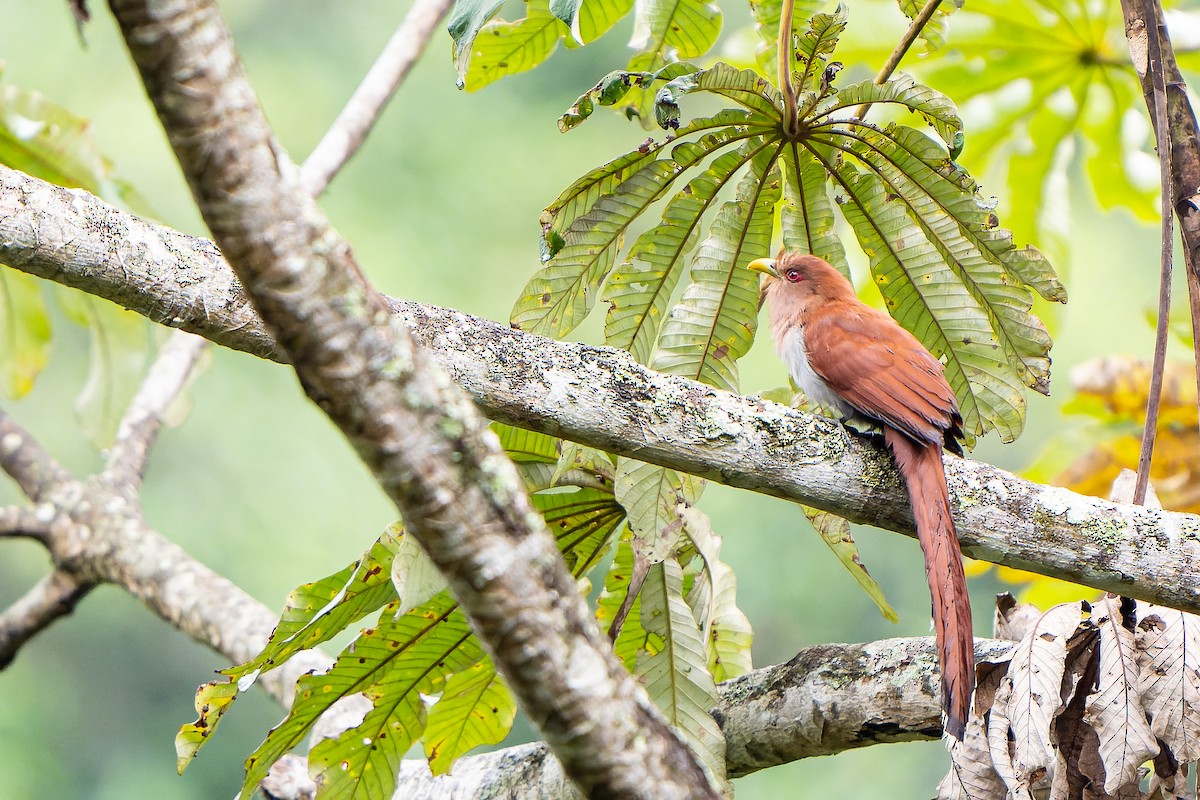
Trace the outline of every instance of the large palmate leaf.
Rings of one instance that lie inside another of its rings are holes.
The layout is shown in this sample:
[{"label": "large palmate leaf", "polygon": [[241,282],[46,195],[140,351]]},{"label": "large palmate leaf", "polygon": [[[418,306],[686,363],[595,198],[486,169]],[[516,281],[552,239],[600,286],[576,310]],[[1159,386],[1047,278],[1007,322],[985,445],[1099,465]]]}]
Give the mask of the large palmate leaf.
[{"label": "large palmate leaf", "polygon": [[[1032,310],[1033,293],[1061,302],[1066,296],[1047,260],[1034,248],[1016,248],[1011,232],[998,227],[991,200],[983,198],[975,181],[951,159],[962,142],[962,122],[949,98],[901,73],[880,84],[864,81],[838,89],[830,84],[837,72],[826,68],[845,22],[845,9],[811,19],[795,53],[796,118],[790,121],[782,94],[758,73],[721,64],[679,75],[656,92],[655,113],[663,126],[674,131],[670,158],[661,155],[662,144],[650,142],[577,181],[546,213],[547,249],[553,256],[522,293],[512,315],[514,325],[559,337],[578,326],[600,293],[609,305],[605,329],[607,344],[629,349],[638,360],[730,390],[737,390],[736,359],[747,350],[755,326],[757,285],[741,266],[773,251],[773,221],[778,211],[784,246],[821,256],[849,274],[834,211],[838,207],[871,263],[873,280],[893,316],[943,361],[962,410],[968,440],[993,429],[1007,442],[1021,433],[1025,414],[1024,387],[1048,391],[1050,338]],[[621,259],[622,235],[688,171],[696,175],[664,205],[660,222],[639,235]],[[680,102],[696,92],[715,96],[740,106],[681,126]],[[862,106],[890,109],[902,119],[879,126],[857,118]],[[903,123],[914,117],[937,136]],[[689,281],[684,282],[684,260],[691,257]],[[666,310],[684,283],[674,310]]]},{"label": "large palmate leaf", "polygon": [[1094,193],[1103,208],[1126,207],[1142,219],[1156,218],[1157,178],[1149,126],[1130,127],[1129,118],[1144,119],[1145,110],[1136,74],[1130,64],[1119,1],[1044,3],[1037,0],[974,0],[966,5],[948,46],[912,66],[919,75],[963,104],[971,124],[965,155],[981,174],[1003,166],[1008,176],[1008,202],[1000,204],[1007,223],[1020,237],[1052,241],[1064,249],[1068,233],[1060,228],[1070,199],[1065,189],[1071,155],[1081,149]]}]

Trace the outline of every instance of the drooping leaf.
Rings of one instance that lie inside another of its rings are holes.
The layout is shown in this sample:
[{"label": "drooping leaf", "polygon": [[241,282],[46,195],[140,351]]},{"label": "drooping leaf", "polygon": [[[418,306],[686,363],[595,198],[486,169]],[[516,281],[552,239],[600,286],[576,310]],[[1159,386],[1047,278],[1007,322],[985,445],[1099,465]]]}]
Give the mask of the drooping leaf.
[{"label": "drooping leaf", "polygon": [[736,603],[736,577],[731,567],[719,559],[721,540],[713,531],[707,515],[692,506],[681,510],[685,534],[698,553],[700,566],[686,594],[686,600],[700,626],[702,636],[705,642],[709,671],[715,682],[726,681],[752,670],[751,652],[752,630],[748,619]]},{"label": "drooping leaf", "polygon": [[881,588],[867,570],[860,558],[856,544],[849,528],[849,522],[843,518],[809,507],[804,507],[805,514],[822,539],[843,566],[875,604],[885,619],[893,623],[898,622],[898,616],[886,598]]},{"label": "drooping leaf", "polygon": [[591,570],[608,551],[625,516],[625,512],[617,503],[611,493],[593,489],[581,489],[571,492],[534,494],[533,502],[545,519],[547,526],[555,537],[569,569],[577,577],[581,577]]},{"label": "drooping leaf", "polygon": [[[939,4],[933,14],[918,32],[918,38],[923,42],[922,55],[940,49],[945,45],[947,28],[946,17],[964,6],[963,0],[954,0],[954,2],[944,2]],[[901,11],[910,20],[914,20],[922,11],[929,0],[898,0],[898,4]]]},{"label": "drooping leaf", "polygon": [[456,0],[455,5],[450,15],[447,26],[453,42],[453,57],[458,78],[457,83],[460,88],[464,87],[472,56],[475,41],[480,31],[487,22],[498,13],[504,0]]},{"label": "drooping leaf", "polygon": [[454,675],[447,681],[441,697],[428,712],[426,729],[422,738],[430,769],[434,775],[445,774],[457,758],[476,746],[500,743],[511,729],[517,708],[516,700],[502,680],[490,658],[485,657]]},{"label": "drooping leaf", "polygon": [[392,559],[390,574],[398,603],[395,614],[402,615],[415,608],[428,602],[434,597],[447,589],[447,582],[413,536],[402,536]]},{"label": "drooping leaf", "polygon": [[[626,607],[635,557],[630,535],[624,535],[619,542],[605,580],[604,589],[597,603],[596,615],[602,629],[612,638],[612,627],[622,608]],[[648,635],[641,625],[641,598],[639,594],[628,604],[627,613],[614,640],[614,652],[629,671],[635,671],[638,654],[646,648]]]},{"label": "drooping leaf", "polygon": [[630,11],[633,5],[633,0],[551,0],[550,7],[551,12],[570,29],[573,41],[581,46],[597,40]]},{"label": "drooping leaf", "polygon": [[682,734],[707,770],[718,781],[725,781],[725,741],[718,725],[709,712],[716,705],[716,687],[707,667],[708,661],[704,642],[697,623],[683,597],[683,574],[679,564],[671,558],[651,567],[640,596],[640,619],[647,636],[648,650],[638,655],[636,673],[644,682],[647,692],[671,724]]},{"label": "drooping leaf", "polygon": [[843,109],[853,109],[863,103],[873,103],[902,106],[924,119],[947,145],[953,145],[957,134],[962,128],[962,123],[954,103],[945,95],[927,86],[918,84],[912,76],[904,73],[897,73],[883,84],[877,84],[872,81],[862,81],[842,88],[819,105],[815,112],[818,117],[825,117]]},{"label": "drooping leaf", "polygon": [[[686,61],[707,53],[715,44],[722,27],[722,14],[716,5],[706,0],[636,0],[634,26],[629,46],[638,52],[629,61],[627,69],[634,72],[655,72],[675,61]],[[654,118],[653,111],[656,87],[632,91],[629,105],[635,109],[647,127]]]},{"label": "drooping leaf", "polygon": [[615,498],[625,510],[633,536],[634,547],[651,563],[656,563],[666,558],[673,552],[682,532],[682,521],[677,510],[680,504],[693,505],[703,489],[704,481],[688,474],[622,457],[618,459],[614,488]]},{"label": "drooping leaf", "polygon": [[1182,764],[1195,761],[1200,755],[1200,618],[1175,610],[1149,604],[1140,604],[1135,635],[1139,650],[1140,676],[1139,688],[1152,733],[1172,754],[1175,760]]},{"label": "drooping leaf", "polygon": [[691,282],[663,324],[652,366],[659,371],[683,375],[728,391],[738,391],[737,360],[749,350],[757,327],[758,277],[745,267],[754,259],[770,253],[775,207],[781,192],[781,181],[774,167],[781,148],[768,146],[759,140],[749,140],[743,150],[754,153],[749,172],[738,187],[736,200],[723,204],[691,267]]},{"label": "drooping leaf", "polygon": [[197,722],[182,725],[175,738],[175,746],[177,758],[177,773],[182,774],[215,730],[222,716],[236,698],[238,691],[237,683],[226,680],[218,680],[201,685],[197,691],[195,699],[195,706],[198,716]]},{"label": "drooping leaf", "polygon": [[11,398],[20,398],[28,393],[48,361],[52,330],[49,315],[38,279],[12,269],[0,269],[0,374],[3,380],[3,390]]},{"label": "drooping leaf", "polygon": [[503,77],[529,70],[541,64],[552,54],[564,32],[563,26],[554,15],[547,0],[527,0],[525,17],[515,21],[491,20],[479,30],[473,42],[469,65],[465,77],[464,88],[468,91],[475,91]]}]

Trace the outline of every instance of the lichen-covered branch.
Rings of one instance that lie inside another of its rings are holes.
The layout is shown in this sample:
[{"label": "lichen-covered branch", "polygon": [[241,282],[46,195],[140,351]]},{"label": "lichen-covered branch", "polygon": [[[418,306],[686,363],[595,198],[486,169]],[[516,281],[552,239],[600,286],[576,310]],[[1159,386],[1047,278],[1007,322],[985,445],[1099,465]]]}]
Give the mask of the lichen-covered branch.
[{"label": "lichen-covered branch", "polygon": [[[408,323],[416,338],[490,417],[745,488],[805,503],[868,524],[911,535],[912,520],[888,455],[857,436],[848,440],[835,424],[769,402],[731,395],[692,381],[654,373],[619,351],[533,336],[464,313],[392,299],[389,305]],[[251,309],[230,270],[211,243],[137,218],[82,193],[69,191],[0,167],[0,262],[117,302],[161,323],[190,330],[226,346],[279,360],[283,355]],[[974,557],[1054,576],[1188,610],[1200,612],[1200,593],[1192,578],[1200,568],[1200,517],[1119,505],[1026,481],[989,465],[947,457],[947,472],[964,549]]]},{"label": "lichen-covered branch", "polygon": [[421,349],[358,270],[348,245],[332,228],[302,185],[299,172],[274,139],[214,3],[207,0],[109,0],[111,8],[203,216],[254,305],[290,359],[305,390],[343,432],[404,517],[407,528],[446,577],[483,642],[569,775],[590,795],[610,797],[716,797],[698,763],[611,652],[543,522],[526,495],[517,472],[468,398]]},{"label": "lichen-covered branch", "polygon": [[0,671],[8,666],[24,643],[58,619],[70,614],[81,599],[95,586],[81,581],[71,574],[60,570],[55,570],[36,584],[19,599],[0,614]]}]

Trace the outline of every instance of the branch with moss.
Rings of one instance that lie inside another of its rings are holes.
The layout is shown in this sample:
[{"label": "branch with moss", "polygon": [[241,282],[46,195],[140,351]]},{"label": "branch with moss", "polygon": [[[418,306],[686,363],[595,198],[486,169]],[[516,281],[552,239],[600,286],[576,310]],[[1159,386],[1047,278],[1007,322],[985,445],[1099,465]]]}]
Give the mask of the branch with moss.
[{"label": "branch with moss", "polygon": [[[847,437],[836,423],[757,399],[738,397],[698,383],[653,372],[618,350],[546,339],[459,312],[393,299],[388,304],[423,346],[489,417],[740,487],[814,506],[866,524],[913,536],[913,522],[889,456],[868,440]],[[87,197],[0,167],[0,263],[118,302],[160,323],[189,330],[223,345],[279,361],[285,358],[246,300],[236,279],[212,243],[144,220]],[[1029,482],[987,464],[947,457],[947,472],[965,552],[972,556],[1187,610],[1200,611],[1200,601],[1188,588],[1200,564],[1200,517],[1124,506]]]}]

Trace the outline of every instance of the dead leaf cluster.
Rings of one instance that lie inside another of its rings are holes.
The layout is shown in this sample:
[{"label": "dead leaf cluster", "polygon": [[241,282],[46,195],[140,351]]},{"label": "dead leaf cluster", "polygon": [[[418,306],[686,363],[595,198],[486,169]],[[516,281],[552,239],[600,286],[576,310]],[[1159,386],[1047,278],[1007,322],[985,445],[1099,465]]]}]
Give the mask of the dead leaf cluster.
[{"label": "dead leaf cluster", "polygon": [[938,800],[1043,800],[1179,800],[1196,797],[1187,784],[1191,763],[1200,757],[1200,618],[1175,610],[1109,595],[1097,603],[1078,602],[1061,604],[1043,613],[1031,605],[1017,605],[1008,594],[998,597],[996,636],[1017,642],[1005,657],[978,664],[975,707],[962,743],[951,742],[952,768],[938,787]]}]

